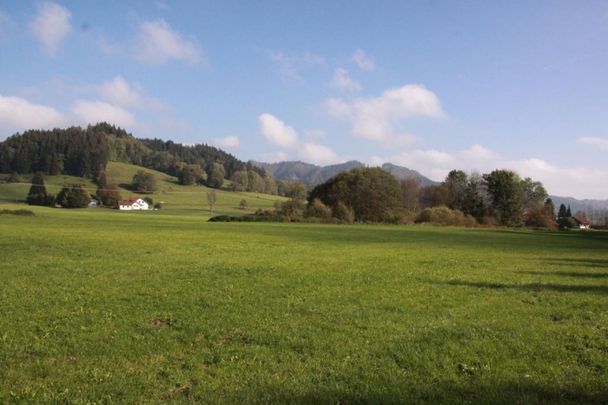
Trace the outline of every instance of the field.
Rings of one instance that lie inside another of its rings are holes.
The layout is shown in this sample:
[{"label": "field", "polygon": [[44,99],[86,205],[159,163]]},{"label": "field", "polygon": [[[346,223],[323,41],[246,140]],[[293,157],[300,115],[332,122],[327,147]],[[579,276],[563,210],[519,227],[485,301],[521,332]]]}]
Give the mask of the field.
[{"label": "field", "polygon": [[[110,162],[107,167],[107,178],[108,184],[118,184],[123,198],[134,196],[150,197],[156,202],[162,202],[164,212],[168,214],[201,216],[208,217],[212,215],[207,200],[207,193],[210,189],[204,186],[185,186],[177,184],[177,179],[164,173],[120,162]],[[234,192],[226,190],[216,190],[217,196],[217,204],[213,211],[213,215],[226,214],[241,215],[245,213],[251,213],[260,208],[264,209],[273,207],[275,201],[281,201],[285,198],[264,194],[245,192]],[[25,201],[30,186],[31,176],[23,175],[19,183],[0,184],[0,201],[8,202]],[[157,177],[158,189],[154,194],[138,194],[128,189],[134,174],[139,170],[144,170],[152,173]],[[64,184],[84,184],[91,194],[95,194],[97,186],[89,180],[70,176],[62,175],[58,176],[45,176],[45,184],[49,193],[57,194]],[[239,204],[242,199],[247,200],[247,207],[244,211],[239,208]],[[0,178],[6,178],[9,174],[3,174]]]},{"label": "field", "polygon": [[[267,402],[379,403],[444,402],[523,403],[608,402],[608,232],[562,232],[441,228],[424,226],[321,225],[266,223],[208,223],[201,216],[169,215],[165,212],[124,213],[108,210],[70,210],[35,208],[36,217],[0,216],[0,402],[131,403],[168,402],[242,403]],[[0,209],[23,207],[4,203]]]}]

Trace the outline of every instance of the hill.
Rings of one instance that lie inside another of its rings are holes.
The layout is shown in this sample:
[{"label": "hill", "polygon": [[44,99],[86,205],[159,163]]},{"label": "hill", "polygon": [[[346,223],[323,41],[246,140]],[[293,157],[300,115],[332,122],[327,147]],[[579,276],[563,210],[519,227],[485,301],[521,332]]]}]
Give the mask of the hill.
[{"label": "hill", "polygon": [[184,145],[171,141],[165,141],[158,139],[139,139],[122,129],[106,123],[99,123],[85,128],[73,127],[48,131],[38,130],[31,130],[13,135],[0,143],[0,173],[9,173],[28,174],[38,171],[52,175],[62,174],[80,177],[94,178],[111,161],[118,161],[133,164],[160,171],[172,175],[178,175],[185,165],[198,165],[209,174],[220,163],[226,178],[230,178],[236,170],[253,169],[253,167],[222,150],[206,144]]},{"label": "hill", "polygon": [[[178,184],[176,178],[161,172],[122,162],[108,162],[106,170],[108,184],[118,184],[123,198],[134,196],[151,197],[154,202],[163,202],[163,213],[194,215],[206,217],[212,216],[207,200],[207,192],[214,190],[217,196],[217,203],[212,215],[224,214],[236,215],[255,212],[255,210],[272,208],[275,202],[286,200],[278,196],[248,192],[234,192],[227,189],[212,189],[205,186],[197,185],[186,186]],[[30,186],[31,176],[21,174],[18,183],[8,183],[4,182],[8,176],[3,174],[0,178],[0,201],[11,202],[21,202],[25,200]],[[53,194],[58,193],[64,184],[84,184],[86,189],[93,195],[98,187],[88,179],[74,176],[57,175],[45,176],[45,184],[49,192]],[[157,180],[158,187],[157,191],[151,194],[138,194],[130,189],[130,185],[133,175],[140,169],[154,174]],[[247,201],[247,208],[242,210],[239,206],[242,199]]]},{"label": "hill", "polygon": [[[276,179],[289,180],[298,180],[310,185],[316,185],[324,182],[328,180],[341,172],[348,171],[354,168],[362,168],[367,166],[359,161],[353,160],[339,164],[324,166],[320,166],[299,161],[286,161],[275,163],[267,163],[255,161],[248,161],[254,166],[262,168]],[[380,168],[392,174],[398,179],[404,179],[408,177],[412,177],[417,179],[425,186],[436,184],[437,183],[414,170],[388,163],[384,163]]]}]

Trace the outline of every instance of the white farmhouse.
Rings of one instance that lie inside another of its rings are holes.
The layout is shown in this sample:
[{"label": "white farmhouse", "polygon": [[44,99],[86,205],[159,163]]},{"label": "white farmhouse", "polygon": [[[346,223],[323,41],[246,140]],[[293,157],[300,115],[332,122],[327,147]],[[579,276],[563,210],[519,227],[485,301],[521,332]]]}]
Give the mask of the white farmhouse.
[{"label": "white farmhouse", "polygon": [[133,197],[128,199],[119,201],[118,204],[119,210],[148,210],[149,206],[147,202],[141,198],[137,197]]}]

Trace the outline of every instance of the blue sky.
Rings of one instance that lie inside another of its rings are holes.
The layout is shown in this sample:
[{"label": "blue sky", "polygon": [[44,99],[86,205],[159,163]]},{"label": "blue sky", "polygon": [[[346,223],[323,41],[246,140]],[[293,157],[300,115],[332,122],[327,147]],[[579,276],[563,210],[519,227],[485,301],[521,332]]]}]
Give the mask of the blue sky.
[{"label": "blue sky", "polygon": [[85,124],[103,120],[119,124],[140,137],[157,137],[184,142],[216,144],[243,159],[271,161],[290,159],[325,164],[357,159],[373,165],[388,161],[410,167],[438,181],[452,168],[484,172],[497,168],[510,168],[544,182],[551,193],[582,198],[608,198],[608,3],[604,1],[397,1],[393,2],[313,1],[208,2],[204,1],[0,1],[0,140],[23,129]]}]

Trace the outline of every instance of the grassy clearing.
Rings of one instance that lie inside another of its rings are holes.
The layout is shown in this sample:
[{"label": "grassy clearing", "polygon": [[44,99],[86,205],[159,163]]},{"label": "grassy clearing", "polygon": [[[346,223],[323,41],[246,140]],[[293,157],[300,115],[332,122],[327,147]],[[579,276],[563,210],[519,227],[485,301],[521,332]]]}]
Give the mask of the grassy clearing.
[{"label": "grassy clearing", "polygon": [[[126,214],[107,210],[63,210],[34,207],[36,217],[0,216],[0,303],[0,402],[24,401],[113,402],[337,402],[455,402],[516,403],[608,402],[608,232],[553,233],[505,230],[452,229],[421,226],[350,226],[260,223],[209,223],[192,216]],[[23,206],[1,205],[8,210]]]},{"label": "grassy clearing", "polygon": [[[199,216],[206,218],[212,216],[207,200],[207,192],[212,189],[202,186],[182,186],[177,183],[177,179],[164,173],[129,164],[117,162],[110,162],[107,167],[107,184],[118,184],[121,190],[121,195],[125,198],[132,196],[151,196],[155,202],[163,202],[163,210],[166,214]],[[217,203],[212,215],[241,215],[254,212],[260,208],[265,209],[274,207],[275,201],[285,201],[283,197],[257,193],[243,192],[233,192],[226,190],[215,190],[217,194]],[[152,194],[141,194],[135,193],[128,188],[134,174],[139,170],[144,170],[155,174],[158,181],[158,191]],[[29,183],[31,176],[21,175],[22,183],[0,184],[0,201],[25,201],[30,187]],[[64,184],[84,184],[89,191],[94,194],[97,186],[90,181],[81,178],[61,175],[62,176],[45,176],[45,183],[49,192],[56,195]],[[244,211],[239,208],[239,204],[242,199],[247,200],[247,207]]]}]

